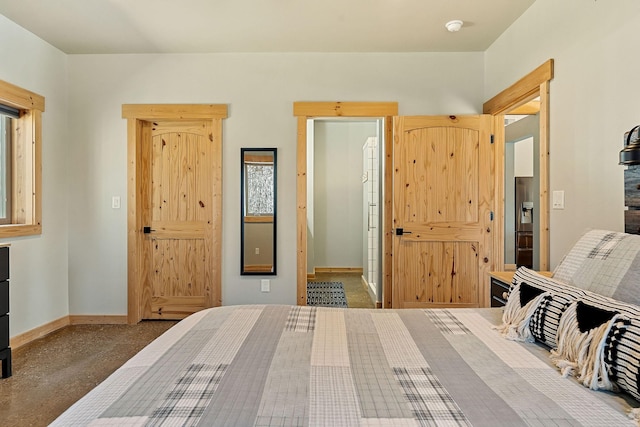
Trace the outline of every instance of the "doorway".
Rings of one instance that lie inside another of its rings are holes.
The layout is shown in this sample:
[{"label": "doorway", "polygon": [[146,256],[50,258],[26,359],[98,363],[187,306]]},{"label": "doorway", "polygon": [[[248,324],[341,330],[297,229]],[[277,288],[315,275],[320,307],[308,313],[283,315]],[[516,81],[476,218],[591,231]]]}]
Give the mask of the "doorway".
[{"label": "doorway", "polygon": [[297,304],[302,305],[307,305],[308,241],[308,220],[309,210],[307,204],[307,194],[309,190],[309,175],[308,136],[313,130],[309,123],[312,119],[321,118],[382,118],[384,125],[384,176],[381,180],[383,188],[382,225],[382,241],[381,245],[382,259],[382,306],[386,308],[391,307],[391,232],[391,211],[392,205],[390,184],[392,133],[392,117],[398,114],[398,104],[394,102],[295,102],[293,110],[298,122],[297,143],[297,291]]},{"label": "doorway", "polygon": [[539,201],[539,220],[536,226],[539,236],[539,270],[544,271],[549,270],[550,237],[549,220],[549,107],[550,82],[554,75],[554,59],[550,59],[534,70],[483,104],[483,112],[494,116],[495,130],[496,158],[503,160],[496,163],[496,191],[495,198],[504,202],[497,204],[497,218],[499,222],[494,238],[495,247],[504,249],[496,253],[496,266],[500,271],[505,269],[504,233],[505,211],[505,165],[504,161],[505,143],[504,121],[507,114],[538,114],[539,120],[539,141],[538,148],[539,176],[539,192],[533,196]]},{"label": "doorway", "polygon": [[515,270],[521,266],[540,271],[540,230],[538,226],[540,222],[540,208],[539,197],[535,197],[540,193],[539,132],[539,113],[524,115],[505,115],[504,187],[505,191],[504,205],[505,215],[505,227],[504,256],[505,270]]},{"label": "doorway", "polygon": [[381,148],[384,144],[384,120],[372,118],[316,118],[308,120],[307,147],[308,158],[307,171],[307,273],[309,282],[339,282],[343,284],[348,307],[372,307],[382,305],[382,292],[380,244],[381,220],[380,209],[382,198],[380,175],[382,170],[381,159]]}]

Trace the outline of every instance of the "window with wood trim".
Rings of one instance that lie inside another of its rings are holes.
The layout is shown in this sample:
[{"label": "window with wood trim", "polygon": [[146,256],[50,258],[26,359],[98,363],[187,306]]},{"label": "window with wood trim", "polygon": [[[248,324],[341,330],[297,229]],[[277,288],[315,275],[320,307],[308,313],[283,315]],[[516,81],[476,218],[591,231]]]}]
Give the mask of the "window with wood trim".
[{"label": "window with wood trim", "polygon": [[42,228],[41,199],[41,117],[45,103],[44,97],[6,82],[0,80],[0,238],[41,234]]}]

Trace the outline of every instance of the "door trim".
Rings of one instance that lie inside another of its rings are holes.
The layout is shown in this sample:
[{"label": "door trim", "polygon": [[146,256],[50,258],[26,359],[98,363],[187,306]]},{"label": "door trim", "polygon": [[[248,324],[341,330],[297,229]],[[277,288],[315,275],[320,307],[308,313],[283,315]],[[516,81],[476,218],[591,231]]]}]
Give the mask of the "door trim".
[{"label": "door trim", "polygon": [[128,164],[127,215],[128,285],[128,307],[127,320],[129,324],[138,323],[142,318],[141,301],[143,296],[141,291],[147,268],[145,264],[148,260],[143,251],[138,250],[144,237],[142,228],[145,224],[143,216],[145,201],[138,197],[140,184],[146,179],[144,175],[149,172],[143,168],[141,146],[140,142],[143,137],[142,123],[157,120],[185,121],[192,120],[212,120],[213,133],[210,137],[214,142],[213,157],[216,166],[212,172],[214,209],[213,226],[213,270],[211,274],[213,282],[211,292],[211,306],[221,306],[221,259],[222,227],[222,119],[227,118],[227,105],[149,104],[122,104],[122,118],[127,119],[127,160]]},{"label": "door trim", "polygon": [[297,212],[296,216],[297,252],[297,305],[307,305],[307,163],[307,120],[316,117],[366,117],[377,118],[384,117],[385,123],[384,169],[383,186],[384,199],[383,220],[383,253],[382,268],[383,294],[382,298],[383,308],[391,308],[392,294],[391,278],[392,264],[391,252],[392,248],[392,172],[393,116],[398,116],[398,102],[293,102],[293,114],[297,119]]},{"label": "door trim", "polygon": [[549,59],[531,72],[483,104],[483,113],[493,115],[496,135],[496,173],[495,194],[496,204],[497,218],[499,222],[498,231],[494,236],[494,248],[503,248],[494,255],[497,269],[504,269],[504,147],[505,143],[504,126],[504,114],[522,106],[535,97],[540,96],[539,110],[540,118],[540,133],[539,137],[540,153],[540,193],[539,197],[540,209],[540,270],[545,271],[549,270],[550,258],[549,196],[549,95],[550,81],[554,76],[554,59]]}]

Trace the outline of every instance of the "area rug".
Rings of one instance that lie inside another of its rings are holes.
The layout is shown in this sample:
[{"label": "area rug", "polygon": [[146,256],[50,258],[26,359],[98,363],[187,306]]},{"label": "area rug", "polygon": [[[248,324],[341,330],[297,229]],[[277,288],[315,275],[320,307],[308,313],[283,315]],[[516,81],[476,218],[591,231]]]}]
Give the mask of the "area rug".
[{"label": "area rug", "polygon": [[334,307],[347,307],[347,303],[343,285],[343,282],[307,282],[307,305],[311,306]]}]

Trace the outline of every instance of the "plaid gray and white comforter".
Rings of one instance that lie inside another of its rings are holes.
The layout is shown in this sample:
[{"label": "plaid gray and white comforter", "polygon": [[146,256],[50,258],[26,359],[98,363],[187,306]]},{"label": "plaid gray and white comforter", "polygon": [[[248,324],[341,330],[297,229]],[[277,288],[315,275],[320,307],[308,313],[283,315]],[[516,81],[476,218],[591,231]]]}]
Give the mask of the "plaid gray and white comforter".
[{"label": "plaid gray and white comforter", "polygon": [[87,425],[94,426],[288,426],[292,425],[361,426],[547,426],[619,426],[636,424],[625,415],[630,406],[622,396],[592,391],[561,375],[549,363],[547,349],[535,344],[524,344],[503,339],[491,326],[500,322],[500,309],[367,310],[261,305],[214,308],[197,313],[182,321],[152,343],[51,424],[57,426]]}]

